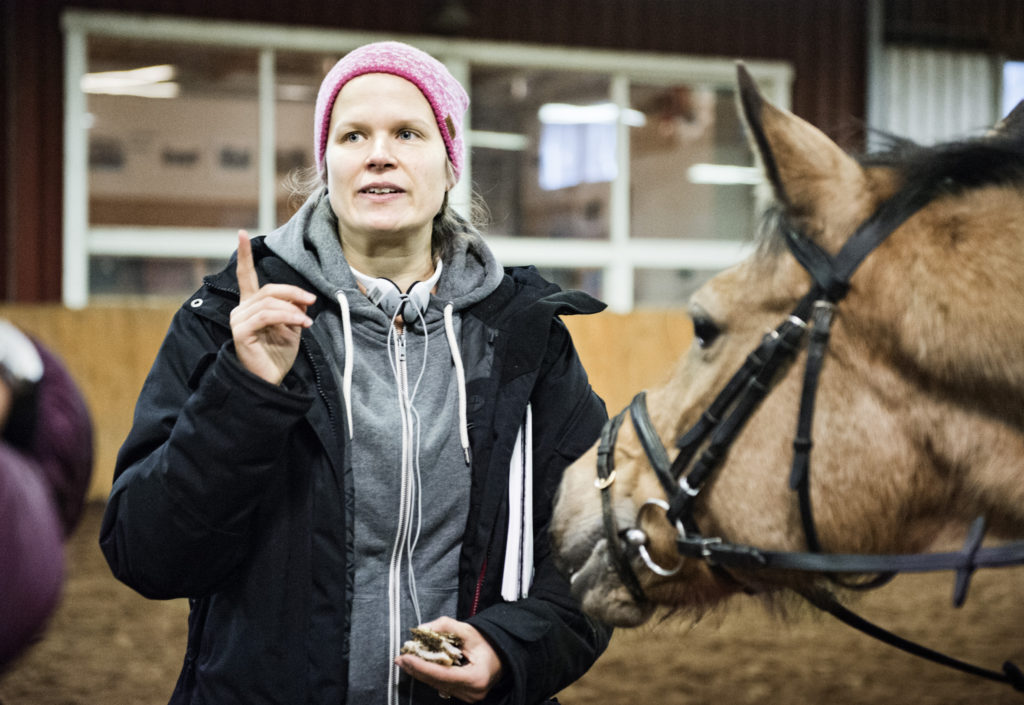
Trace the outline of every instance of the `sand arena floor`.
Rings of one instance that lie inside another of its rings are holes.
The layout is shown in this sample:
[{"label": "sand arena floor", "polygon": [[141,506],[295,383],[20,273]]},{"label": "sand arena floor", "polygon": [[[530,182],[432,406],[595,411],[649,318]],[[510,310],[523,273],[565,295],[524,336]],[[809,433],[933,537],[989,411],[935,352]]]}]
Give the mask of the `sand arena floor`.
[{"label": "sand arena floor", "polygon": [[[804,614],[787,622],[766,614],[756,602],[741,600],[693,625],[670,621],[616,634],[608,651],[583,679],[558,696],[567,705],[763,704],[808,705],[1022,705],[1024,696],[1003,685],[959,674],[903,654],[849,629],[826,615]],[[63,601],[44,638],[0,679],[1,705],[165,705],[176,680],[184,649],[187,605],[183,600],[157,602],[144,599],[112,579],[96,543],[102,506],[93,504],[68,545],[68,580]],[[952,575],[904,576],[860,601],[857,608],[864,616],[906,636],[987,668],[999,669],[1006,658],[1024,667],[1024,567],[978,572],[966,605],[958,611],[951,607]]]}]

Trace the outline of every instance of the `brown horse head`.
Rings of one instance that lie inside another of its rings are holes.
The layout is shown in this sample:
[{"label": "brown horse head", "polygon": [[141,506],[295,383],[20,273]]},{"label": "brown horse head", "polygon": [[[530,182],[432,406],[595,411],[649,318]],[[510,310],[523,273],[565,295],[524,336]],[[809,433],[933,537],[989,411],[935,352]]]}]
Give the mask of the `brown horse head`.
[{"label": "brown horse head", "polygon": [[[1024,249],[1024,110],[1020,107],[982,137],[926,148],[898,139],[887,151],[857,160],[813,126],[766,101],[742,65],[739,70],[739,106],[765,177],[765,216],[754,255],[708,282],[688,302],[695,338],[667,384],[646,395],[651,424],[672,461],[677,439],[690,430],[767,333],[778,327],[819,281],[793,253],[811,250],[833,258],[865,223],[892,220],[887,236],[856,266],[838,294],[813,406],[813,446],[808,495],[821,552],[884,554],[926,551],[939,535],[984,515],[993,534],[1024,538]],[[667,495],[626,413],[607,456],[616,474],[597,483],[598,448],[593,448],[567,470],[558,494],[552,531],[556,553],[586,611],[616,625],[635,625],[647,620],[656,605],[699,611],[738,591],[774,594],[789,586],[804,589],[822,579],[821,574],[711,566],[704,560],[680,557],[676,542],[684,528],[665,519]],[[807,335],[803,335],[792,358],[772,373],[766,393],[724,449],[715,468],[692,499],[692,521],[704,535],[775,551],[805,551],[812,547],[789,479],[807,358]],[[615,554],[623,555],[639,585],[642,601],[616,566]],[[894,203],[910,204],[892,218]]]}]

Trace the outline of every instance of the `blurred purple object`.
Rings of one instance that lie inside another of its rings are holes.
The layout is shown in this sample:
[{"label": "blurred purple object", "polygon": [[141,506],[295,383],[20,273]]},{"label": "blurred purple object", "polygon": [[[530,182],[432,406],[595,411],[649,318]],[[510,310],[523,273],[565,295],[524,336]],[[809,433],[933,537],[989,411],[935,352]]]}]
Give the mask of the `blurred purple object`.
[{"label": "blurred purple object", "polygon": [[7,436],[0,438],[0,672],[40,635],[60,598],[64,567],[63,541],[73,530],[81,515],[92,471],[93,455],[92,424],[84,398],[58,358],[33,340],[43,363],[43,374],[34,391],[34,408],[25,411],[34,415],[30,436],[15,443]]}]

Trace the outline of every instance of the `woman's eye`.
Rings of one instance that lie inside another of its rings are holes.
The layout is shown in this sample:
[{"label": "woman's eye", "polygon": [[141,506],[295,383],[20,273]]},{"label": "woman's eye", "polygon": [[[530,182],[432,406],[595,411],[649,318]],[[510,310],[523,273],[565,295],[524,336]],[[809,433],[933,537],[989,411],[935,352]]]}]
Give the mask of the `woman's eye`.
[{"label": "woman's eye", "polygon": [[698,344],[702,348],[706,348],[710,346],[720,334],[720,329],[711,319],[703,317],[693,318],[694,336]]},{"label": "woman's eye", "polygon": [[410,130],[401,130],[398,134],[399,139],[404,140],[411,140],[416,134]]}]

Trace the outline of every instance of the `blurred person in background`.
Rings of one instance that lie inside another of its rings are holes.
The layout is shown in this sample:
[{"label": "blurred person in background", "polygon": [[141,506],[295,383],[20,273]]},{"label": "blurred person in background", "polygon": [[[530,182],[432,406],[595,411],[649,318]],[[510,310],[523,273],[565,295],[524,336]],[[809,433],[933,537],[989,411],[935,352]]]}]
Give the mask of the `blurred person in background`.
[{"label": "blurred person in background", "polygon": [[0,519],[0,672],[42,634],[47,621],[59,602],[64,572],[63,542],[79,521],[91,475],[93,458],[92,425],[86,404],[74,381],[54,354],[6,321],[0,320]]}]

